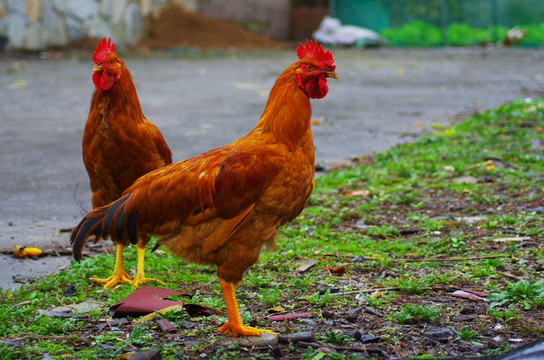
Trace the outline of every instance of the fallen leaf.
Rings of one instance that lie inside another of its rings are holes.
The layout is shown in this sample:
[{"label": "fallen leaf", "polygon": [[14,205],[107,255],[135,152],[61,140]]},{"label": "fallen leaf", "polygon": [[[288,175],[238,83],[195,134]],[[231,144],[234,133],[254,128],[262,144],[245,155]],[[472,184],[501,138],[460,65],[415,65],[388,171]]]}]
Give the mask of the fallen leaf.
[{"label": "fallen leaf", "polygon": [[358,190],[356,191],[352,191],[347,194],[350,196],[355,196],[368,197],[371,193],[371,191],[367,190]]},{"label": "fallen leaf", "polygon": [[272,314],[276,314],[285,312],[285,309],[283,307],[279,306],[276,306],[268,310],[268,313]]},{"label": "fallen leaf", "polygon": [[347,271],[346,266],[340,265],[341,266],[330,267],[325,265],[323,268],[325,270],[332,274],[337,275],[341,275],[345,273]]},{"label": "fallen leaf", "polygon": [[40,256],[43,252],[41,249],[32,247],[28,247],[21,245],[16,245],[13,250],[15,256],[21,258],[27,258]]},{"label": "fallen leaf", "polygon": [[299,272],[304,272],[315,265],[315,264],[319,263],[319,260],[311,259],[306,261],[302,264],[296,269]]}]

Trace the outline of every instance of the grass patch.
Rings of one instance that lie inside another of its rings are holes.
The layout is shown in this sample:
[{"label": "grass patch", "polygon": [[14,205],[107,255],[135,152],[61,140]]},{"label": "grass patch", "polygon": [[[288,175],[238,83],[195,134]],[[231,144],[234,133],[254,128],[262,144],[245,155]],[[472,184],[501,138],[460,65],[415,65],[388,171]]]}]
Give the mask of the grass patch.
[{"label": "grass patch", "polygon": [[[493,338],[505,333],[526,343],[541,337],[544,332],[542,273],[544,269],[544,253],[542,245],[544,176],[543,100],[520,100],[472,117],[454,126],[365,159],[364,163],[319,176],[307,207],[297,219],[278,233],[278,251],[262,253],[259,262],[248,271],[238,289],[238,297],[245,323],[287,333],[311,331],[315,336],[314,346],[291,344],[277,346],[285,358],[356,358],[364,345],[353,334],[372,334],[372,347],[398,358],[457,355],[478,356],[466,343],[478,342],[481,355],[507,351],[509,344],[496,342]],[[105,325],[108,307],[132,292],[129,285],[107,290],[90,282],[89,277],[107,277],[113,268],[113,256],[101,254],[14,291],[0,290],[0,322],[11,325],[0,328],[0,353],[3,359],[40,359],[47,352],[52,358],[105,359],[119,357],[136,350],[161,349],[163,359],[191,359],[206,354],[211,358],[223,359],[240,358],[271,359],[279,350],[224,347],[217,329],[225,320],[225,316],[191,317],[185,311],[163,315],[177,327],[176,334],[164,334],[154,321],[137,324],[130,317],[128,323],[114,327]],[[165,282],[165,287],[192,294],[190,301],[224,310],[220,288],[213,268],[188,263],[160,250],[146,257],[146,274]],[[87,319],[50,317],[45,311],[58,306],[80,303],[91,299],[102,304],[100,310],[89,313]],[[309,312],[311,317],[270,323],[266,317],[272,309],[286,313]],[[429,340],[418,323],[424,322],[426,328],[449,328],[455,335],[443,341]],[[452,296],[453,291],[462,289],[487,293],[489,301],[469,300]],[[130,246],[125,252],[126,270],[135,271],[137,251]],[[304,272],[296,270],[306,260],[317,260],[316,264]],[[495,330],[496,323],[501,323],[503,330]]]}]

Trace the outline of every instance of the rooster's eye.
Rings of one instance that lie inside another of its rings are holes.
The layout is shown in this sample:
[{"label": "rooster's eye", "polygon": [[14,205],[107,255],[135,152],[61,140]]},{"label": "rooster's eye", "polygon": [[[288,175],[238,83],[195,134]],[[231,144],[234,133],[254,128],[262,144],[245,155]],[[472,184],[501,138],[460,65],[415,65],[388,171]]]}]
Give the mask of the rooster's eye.
[{"label": "rooster's eye", "polygon": [[110,60],[110,64],[114,65],[112,64],[114,64],[114,60]]},{"label": "rooster's eye", "polygon": [[314,69],[315,68],[311,65],[307,65],[306,68],[307,70],[311,70],[310,71]]}]

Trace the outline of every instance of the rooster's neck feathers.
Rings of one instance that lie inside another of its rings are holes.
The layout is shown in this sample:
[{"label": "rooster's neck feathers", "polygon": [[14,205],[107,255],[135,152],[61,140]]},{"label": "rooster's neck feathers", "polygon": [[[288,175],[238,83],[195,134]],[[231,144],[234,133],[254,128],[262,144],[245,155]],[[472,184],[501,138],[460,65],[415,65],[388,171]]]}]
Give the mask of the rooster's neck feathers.
[{"label": "rooster's neck feathers", "polygon": [[310,131],[311,106],[309,98],[296,82],[294,78],[295,70],[301,65],[297,62],[292,65],[283,72],[276,81],[270,92],[268,100],[262,115],[254,130],[259,129],[271,133],[277,142],[285,144],[293,151],[298,148],[303,137]]},{"label": "rooster's neck feathers", "polygon": [[132,76],[128,69],[123,65],[121,69],[121,76],[117,79],[111,89],[105,91],[100,89],[96,88],[92,101],[92,104],[96,104],[101,103],[107,107],[107,111],[111,114],[126,113],[131,113],[128,117],[138,121],[144,117],[139,101],[134,83],[133,84]]}]

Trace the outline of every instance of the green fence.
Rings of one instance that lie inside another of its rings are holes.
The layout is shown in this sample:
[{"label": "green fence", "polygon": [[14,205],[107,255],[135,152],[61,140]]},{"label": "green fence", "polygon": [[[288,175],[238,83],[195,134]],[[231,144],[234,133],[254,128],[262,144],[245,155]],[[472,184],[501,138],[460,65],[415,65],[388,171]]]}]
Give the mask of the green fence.
[{"label": "green fence", "polygon": [[330,12],[332,16],[340,19],[343,24],[349,24],[361,26],[377,31],[389,40],[392,45],[404,46],[408,45],[433,46],[446,44],[451,45],[469,45],[501,41],[509,29],[519,27],[526,33],[520,44],[531,46],[544,45],[544,0],[330,0]]}]

